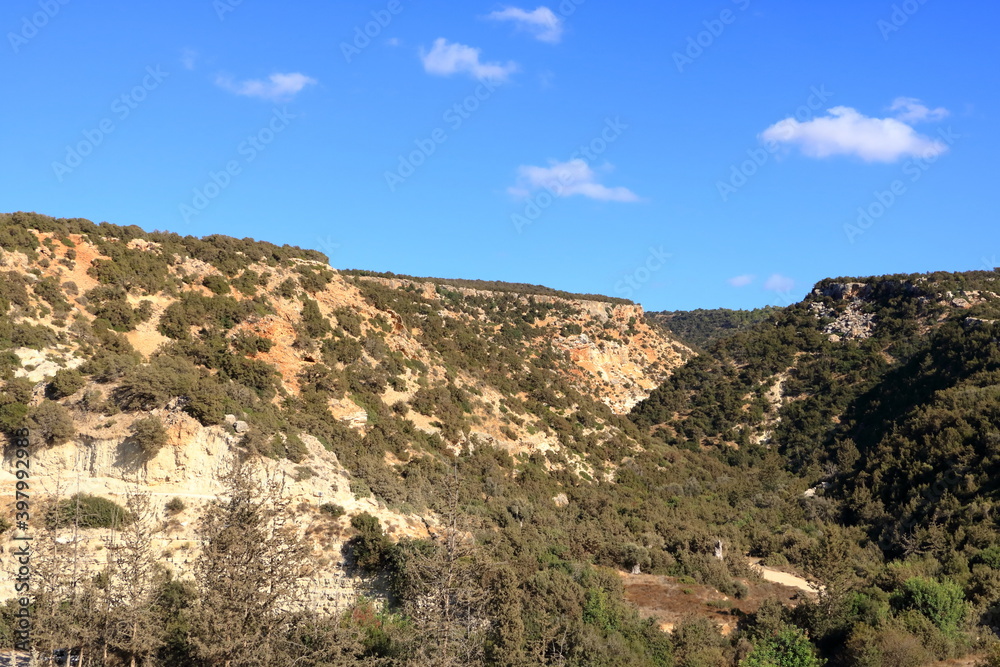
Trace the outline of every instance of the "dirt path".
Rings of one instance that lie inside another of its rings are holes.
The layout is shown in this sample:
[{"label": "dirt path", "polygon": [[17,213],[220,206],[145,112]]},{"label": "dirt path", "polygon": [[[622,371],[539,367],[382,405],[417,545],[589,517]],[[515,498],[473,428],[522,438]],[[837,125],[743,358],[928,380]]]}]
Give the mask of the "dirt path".
[{"label": "dirt path", "polygon": [[803,591],[812,595],[816,595],[823,590],[823,586],[818,587],[807,580],[801,577],[766,566],[761,565],[758,558],[748,558],[748,563],[767,581],[776,583]]}]

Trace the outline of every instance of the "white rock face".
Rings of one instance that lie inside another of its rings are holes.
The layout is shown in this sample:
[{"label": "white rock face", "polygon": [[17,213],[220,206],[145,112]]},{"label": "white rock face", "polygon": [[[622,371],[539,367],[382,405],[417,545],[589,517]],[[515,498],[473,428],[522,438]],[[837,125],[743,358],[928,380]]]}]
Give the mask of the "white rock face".
[{"label": "white rock face", "polygon": [[65,368],[76,368],[83,364],[84,360],[68,354],[64,356],[57,350],[45,350],[41,351],[23,347],[13,350],[21,362],[22,368],[15,370],[15,377],[21,377],[26,378],[33,382],[41,382],[47,377],[53,377],[58,370]]},{"label": "white rock face", "polygon": [[[231,425],[205,427],[180,411],[156,410],[168,434],[168,443],[148,461],[128,438],[131,422],[146,415],[118,415],[110,429],[89,421],[77,421],[80,433],[67,444],[32,452],[30,490],[32,517],[37,517],[43,502],[57,494],[63,498],[78,492],[105,497],[124,505],[131,489],[149,495],[161,529],[154,540],[154,551],[178,577],[189,577],[199,544],[195,529],[201,508],[224,492],[223,475],[237,451],[238,436]],[[314,546],[316,567],[309,588],[314,601],[327,610],[353,602],[359,582],[345,574],[341,549],[350,532],[350,516],[366,511],[378,517],[387,533],[394,536],[426,537],[435,520],[397,514],[378,504],[373,498],[355,498],[350,489],[350,478],[333,453],[327,451],[312,435],[301,436],[309,451],[309,458],[301,464],[264,459],[264,473],[283,481],[292,521]],[[106,565],[108,530],[80,530],[84,565],[96,571]],[[8,557],[14,547],[11,531],[0,539],[0,601],[14,596],[13,568]],[[9,448],[0,462],[0,494],[9,504],[13,502],[16,482],[13,450]],[[345,515],[334,521],[318,510],[323,502],[343,506]],[[177,515],[170,515],[163,506],[177,496],[187,507]],[[31,518],[28,534],[38,534],[41,527],[38,518]],[[71,530],[57,537],[64,542],[73,538]],[[301,474],[308,467],[310,475]]]}]

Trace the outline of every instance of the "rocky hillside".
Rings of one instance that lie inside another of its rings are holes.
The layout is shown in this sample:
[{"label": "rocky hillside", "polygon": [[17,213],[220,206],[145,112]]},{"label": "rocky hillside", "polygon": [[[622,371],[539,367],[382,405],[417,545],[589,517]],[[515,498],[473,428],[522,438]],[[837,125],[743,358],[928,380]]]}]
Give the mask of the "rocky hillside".
[{"label": "rocky hillside", "polygon": [[[542,455],[545,468],[564,468],[588,480],[610,476],[622,454],[638,446],[632,424],[620,417],[661,382],[691,351],[646,324],[640,306],[612,298],[571,295],[528,286],[492,285],[490,289],[457,286],[447,282],[333,271],[319,253],[218,236],[202,240],[78,220],[55,220],[27,213],[0,219],[0,364],[6,380],[0,411],[5,429],[28,423],[37,446],[32,461],[35,488],[66,495],[80,492],[122,501],[130,486],[147,493],[166,518],[161,539],[164,558],[180,575],[194,555],[193,528],[200,506],[221,492],[220,476],[232,457],[250,452],[263,456],[270,470],[284,473],[304,530],[313,536],[325,586],[318,588],[328,600],[344,599],[351,591],[338,549],[350,534],[348,519],[364,511],[375,515],[391,536],[426,537],[435,520],[433,482],[455,454],[485,446],[515,456]],[[4,458],[0,489],[5,499],[13,500],[14,459]],[[100,563],[101,530],[84,533],[95,566]],[[165,436],[152,442],[143,427],[150,420]],[[333,521],[319,507],[332,502],[344,516]],[[177,498],[187,507],[173,513],[162,508]]]},{"label": "rocky hillside", "polygon": [[[220,236],[201,238],[19,212],[0,216],[0,428],[9,435],[0,469],[0,496],[15,508],[17,432],[29,430],[31,511],[27,528],[14,513],[0,519],[1,596],[12,597],[15,538],[30,535],[38,549],[35,618],[49,649],[68,646],[107,656],[106,664],[237,664],[249,646],[268,653],[262,664],[345,665],[823,665],[925,664],[990,648],[1000,634],[1000,393],[1000,276],[992,271],[823,280],[799,305],[753,312],[705,311],[648,317],[630,301],[531,286],[333,270],[318,252]],[[0,643],[12,644],[14,602],[0,608]],[[664,329],[664,323],[701,349],[696,354]],[[239,476],[249,463],[261,487]]]}]

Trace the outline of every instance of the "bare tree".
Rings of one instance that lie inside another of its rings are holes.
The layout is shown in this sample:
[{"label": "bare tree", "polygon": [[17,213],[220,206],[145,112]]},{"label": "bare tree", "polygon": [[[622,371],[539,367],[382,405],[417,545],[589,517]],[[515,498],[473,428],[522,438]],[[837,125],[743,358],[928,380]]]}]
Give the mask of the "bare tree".
[{"label": "bare tree", "polygon": [[282,644],[290,629],[295,610],[303,606],[302,584],[310,550],[293,525],[288,524],[288,502],[283,496],[283,484],[272,477],[259,480],[260,466],[250,461],[234,460],[231,469],[225,476],[226,494],[205,507],[198,529],[203,548],[193,567],[199,596],[192,617],[191,639],[198,657],[209,665],[242,666],[279,664]]},{"label": "bare tree", "polygon": [[35,598],[35,646],[40,648],[42,654],[51,656],[56,649],[89,646],[97,636],[93,623],[94,588],[89,579],[82,576],[83,566],[81,548],[80,525],[86,523],[79,504],[63,497],[62,479],[56,478],[54,490],[46,495],[40,503],[42,522],[33,542],[32,567],[32,588]]},{"label": "bare tree", "polygon": [[462,517],[460,510],[460,484],[456,470],[445,482],[441,529],[433,537],[434,550],[414,549],[406,557],[402,566],[409,584],[409,594],[403,608],[413,620],[416,632],[411,664],[432,667],[472,666],[484,664],[485,639],[489,630],[488,609],[488,594],[484,587],[483,577],[485,570],[482,554]]},{"label": "bare tree", "polygon": [[112,531],[108,541],[109,560],[102,605],[105,616],[103,644],[128,657],[130,666],[145,665],[162,643],[163,628],[156,615],[155,608],[157,593],[165,578],[165,573],[157,563],[153,551],[153,540],[157,530],[157,522],[148,493],[140,492],[137,484],[129,487],[126,498],[126,509],[130,520],[117,532]]}]

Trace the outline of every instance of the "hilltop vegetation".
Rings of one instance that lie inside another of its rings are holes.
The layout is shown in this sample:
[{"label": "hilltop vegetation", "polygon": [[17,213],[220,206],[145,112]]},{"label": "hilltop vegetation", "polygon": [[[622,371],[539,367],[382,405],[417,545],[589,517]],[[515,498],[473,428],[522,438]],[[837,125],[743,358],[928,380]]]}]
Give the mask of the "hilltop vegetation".
[{"label": "hilltop vegetation", "polygon": [[416,277],[388,272],[377,272],[353,269],[340,271],[345,275],[376,277],[403,280],[419,283],[426,283],[494,292],[502,292],[523,295],[539,295],[574,300],[584,300],[617,304],[634,304],[631,300],[603,295],[571,293],[542,286],[528,284],[466,279],[445,279],[429,277]]},{"label": "hilltop vegetation", "polygon": [[746,330],[780,312],[781,308],[772,306],[747,311],[743,310],[719,309],[706,310],[647,312],[647,319],[661,326],[686,344],[700,350],[708,348],[711,344],[723,337]]}]

